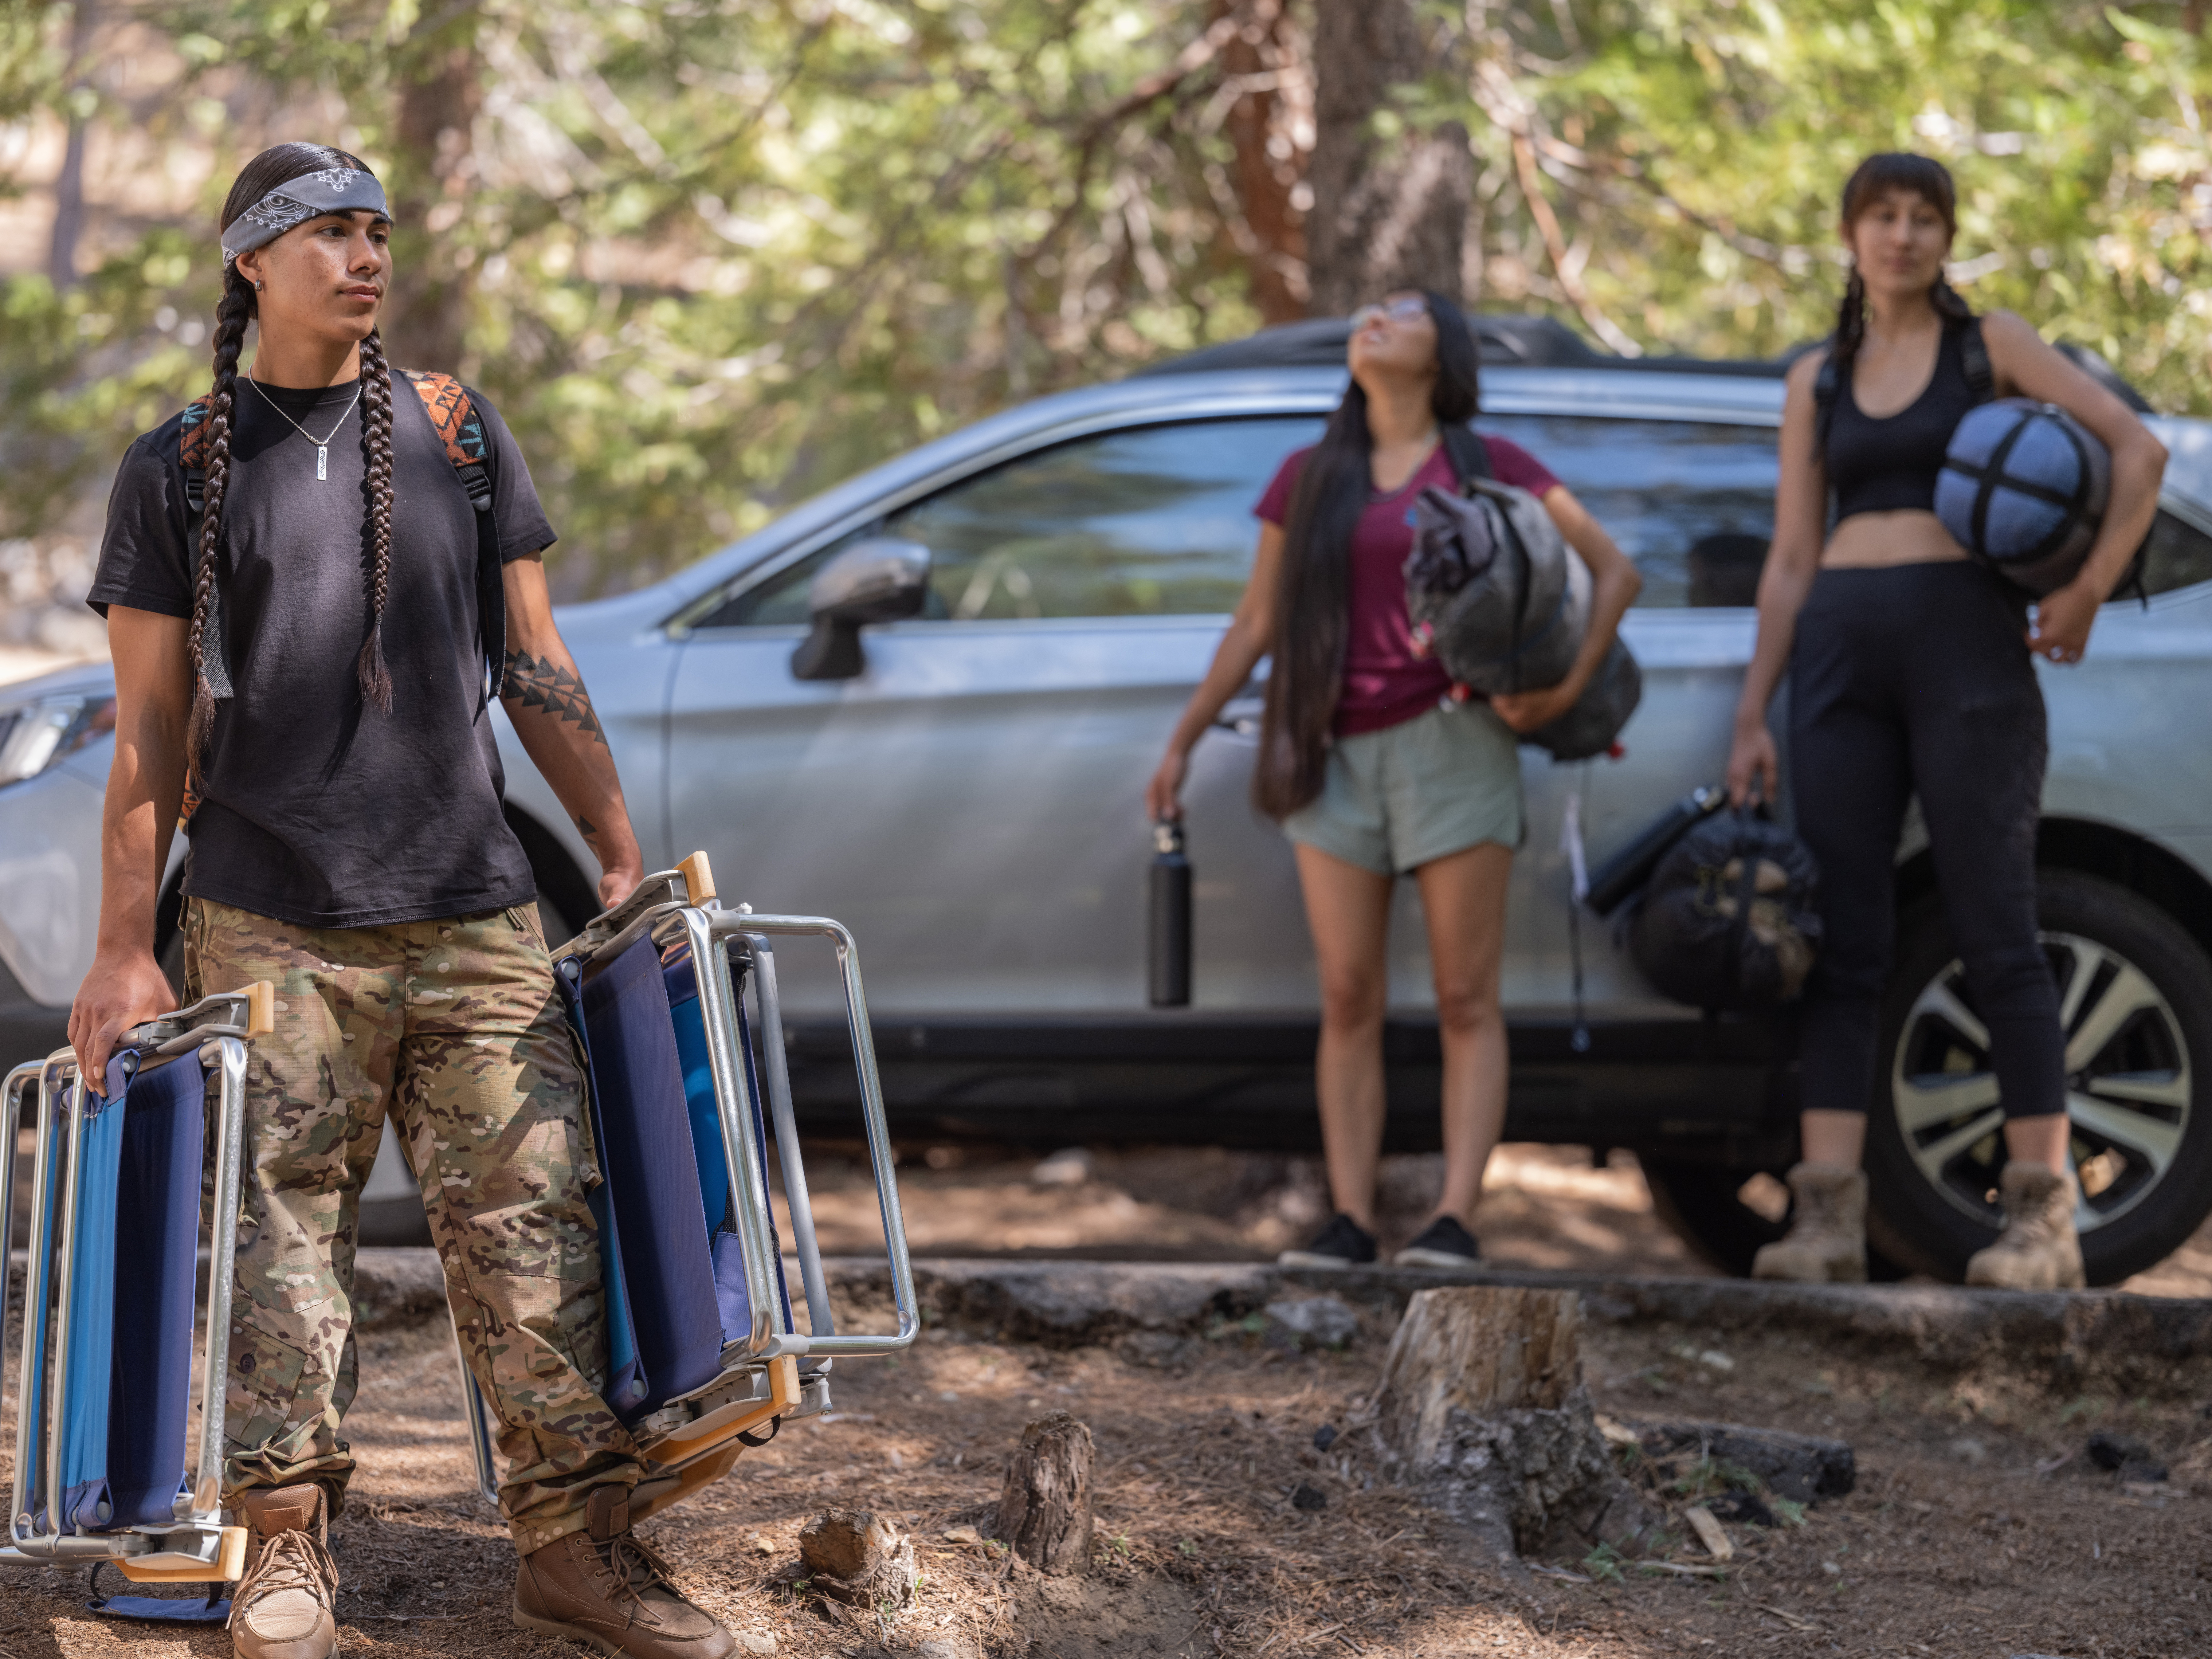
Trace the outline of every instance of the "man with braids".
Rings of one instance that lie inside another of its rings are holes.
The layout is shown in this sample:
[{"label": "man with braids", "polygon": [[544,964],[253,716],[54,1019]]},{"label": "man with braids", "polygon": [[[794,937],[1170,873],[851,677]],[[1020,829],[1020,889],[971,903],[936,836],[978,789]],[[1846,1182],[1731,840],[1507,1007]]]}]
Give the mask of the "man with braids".
[{"label": "man with braids", "polygon": [[[106,799],[98,953],[71,1012],[70,1042],[97,1077],[120,1030],[173,1003],[153,948],[158,884],[191,771],[184,925],[191,994],[265,978],[276,984],[276,1030],[254,1047],[226,1416],[226,1492],[252,1539],[230,1626],[241,1659],[318,1659],[334,1651],[337,1576],[326,1540],[354,1466],[339,1426],[356,1389],[350,1294],[360,1191],[390,1114],[419,1180],[471,1368],[498,1413],[503,1511],[521,1559],[513,1606],[517,1624],[642,1659],[722,1659],[732,1638],[671,1585],[665,1565],[628,1534],[628,1494],[641,1472],[634,1442],[603,1400],[607,1348],[580,1069],[551,975],[528,861],[501,815],[502,776],[487,706],[495,689],[525,747],[600,858],[602,902],[626,896],[643,873],[614,763],[551,614],[540,554],[554,540],[515,443],[489,404],[468,393],[489,443],[493,580],[470,495],[422,400],[388,370],[375,327],[392,270],[384,191],[358,157],[314,144],[283,143],[248,163],[226,201],[212,396],[134,443],[118,473],[92,604],[107,617],[118,697],[116,753]],[[181,437],[204,423],[204,476],[185,465]],[[239,367],[250,324],[258,331],[251,366]]]}]

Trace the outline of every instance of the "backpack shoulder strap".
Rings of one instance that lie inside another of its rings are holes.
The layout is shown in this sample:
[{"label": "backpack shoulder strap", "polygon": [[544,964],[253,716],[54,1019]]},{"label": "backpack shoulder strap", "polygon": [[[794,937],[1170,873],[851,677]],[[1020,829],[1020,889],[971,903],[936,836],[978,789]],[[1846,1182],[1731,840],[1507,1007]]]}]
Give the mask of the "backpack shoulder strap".
[{"label": "backpack shoulder strap", "polygon": [[1468,425],[1452,422],[1444,427],[1440,439],[1462,493],[1468,493],[1468,485],[1476,481],[1494,482],[1495,475],[1486,441]]},{"label": "backpack shoulder strap", "polygon": [[1994,400],[1996,387],[1993,368],[1984,335],[1982,319],[1975,316],[1966,319],[1961,326],[1961,360],[1973,404],[1978,405]]},{"label": "backpack shoulder strap", "polygon": [[203,397],[188,404],[183,412],[179,439],[179,459],[184,473],[188,524],[195,524],[204,507],[204,483],[210,435],[207,421],[211,406],[211,397]]},{"label": "backpack shoulder strap", "polygon": [[484,692],[478,712],[502,690],[507,653],[502,565],[492,509],[494,497],[493,453],[483,423],[466,391],[455,378],[440,372],[400,371],[414,388],[475,511],[478,547],[477,579],[481,649],[485,663]]},{"label": "backpack shoulder strap", "polygon": [[459,380],[441,372],[401,371],[413,386],[443,444],[448,458],[477,513],[489,514],[492,502],[491,453],[482,420]]}]

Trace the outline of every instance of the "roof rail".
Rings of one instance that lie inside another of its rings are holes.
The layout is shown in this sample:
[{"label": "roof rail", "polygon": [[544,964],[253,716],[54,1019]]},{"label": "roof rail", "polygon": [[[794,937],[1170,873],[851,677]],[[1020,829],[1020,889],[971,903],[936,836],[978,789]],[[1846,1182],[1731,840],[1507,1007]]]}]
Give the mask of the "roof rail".
[{"label": "roof rail", "polygon": [[[1784,374],[1787,365],[1777,361],[1707,359],[1680,356],[1626,357],[1596,349],[1558,319],[1550,316],[1468,313],[1484,366],[1540,367],[1696,374],[1771,379]],[[1322,318],[1277,325],[1242,339],[1206,348],[1138,370],[1132,377],[1298,368],[1342,368],[1350,336],[1348,319]]]},{"label": "roof rail", "polygon": [[[1797,357],[1824,342],[1803,342],[1772,359],[1710,359],[1682,355],[1626,357],[1596,349],[1556,317],[1469,312],[1467,321],[1476,334],[1482,365],[1595,369],[1780,379]],[[1211,346],[1139,369],[1130,378],[1245,370],[1343,367],[1351,328],[1346,318],[1322,318],[1277,325],[1239,340]],[[2138,412],[2152,413],[2150,404],[2096,350],[2069,342],[2059,342],[2057,348]]]}]

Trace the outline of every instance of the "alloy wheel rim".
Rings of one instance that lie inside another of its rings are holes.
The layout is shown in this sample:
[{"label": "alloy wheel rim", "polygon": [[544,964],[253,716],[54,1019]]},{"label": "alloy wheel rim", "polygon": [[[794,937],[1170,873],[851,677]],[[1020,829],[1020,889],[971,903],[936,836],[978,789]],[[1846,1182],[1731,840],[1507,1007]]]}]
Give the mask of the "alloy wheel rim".
[{"label": "alloy wheel rim", "polygon": [[[2193,1067],[2179,1020],[2150,976],[2108,945],[2069,933],[2041,933],[2059,990],[2073,1164],[2081,1188],[2075,1225],[2084,1234],[2110,1224],[2140,1206],[2164,1179],[2180,1148],[2192,1113]],[[1905,1150],[1923,1180],[1957,1211],[1992,1225],[1999,1217],[1996,1192],[2004,1158],[1998,1082],[1990,1066],[1988,1036],[1968,993],[1963,963],[1954,958],[1923,987],[1903,1024],[1893,1054],[1889,1099]]]}]

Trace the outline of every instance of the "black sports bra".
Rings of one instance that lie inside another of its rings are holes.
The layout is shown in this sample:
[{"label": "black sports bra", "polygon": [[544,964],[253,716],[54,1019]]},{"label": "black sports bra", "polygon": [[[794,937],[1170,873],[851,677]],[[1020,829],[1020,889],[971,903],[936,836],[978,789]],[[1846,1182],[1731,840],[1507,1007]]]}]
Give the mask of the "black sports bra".
[{"label": "black sports bra", "polygon": [[1839,376],[1824,449],[1826,478],[1835,493],[1838,521],[1857,514],[1904,510],[1933,511],[1936,484],[1952,434],[1963,416],[1988,395],[1970,379],[1965,347],[1967,322],[1947,319],[1930,380],[1912,404],[1892,416],[1877,419],[1866,416],[1856,404],[1849,373]]}]

